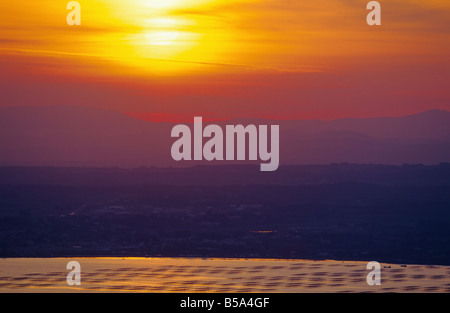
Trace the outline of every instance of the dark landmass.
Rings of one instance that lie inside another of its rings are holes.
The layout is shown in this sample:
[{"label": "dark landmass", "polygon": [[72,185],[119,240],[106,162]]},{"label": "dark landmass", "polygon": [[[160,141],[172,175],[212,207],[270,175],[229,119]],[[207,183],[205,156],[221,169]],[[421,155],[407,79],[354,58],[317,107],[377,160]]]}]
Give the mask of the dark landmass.
[{"label": "dark landmass", "polygon": [[444,163],[434,166],[427,166],[420,164],[406,164],[402,166],[351,164],[346,163],[325,165],[302,165],[282,166],[274,172],[260,172],[260,165],[231,165],[197,166],[186,168],[145,168],[127,169],[114,167],[109,168],[12,167],[0,167],[0,185],[25,185],[29,184],[46,185],[124,186],[161,185],[256,185],[305,185],[347,183],[369,183],[385,185],[401,184],[408,185],[434,185],[438,186],[450,184],[450,163]]},{"label": "dark landmass", "polygon": [[436,166],[411,165],[399,166],[337,164],[325,166],[286,166],[273,173],[261,173],[258,166],[200,166],[186,169],[154,168],[127,169],[111,168],[62,168],[0,167],[0,257],[138,256],[173,256],[358,260],[415,264],[450,264],[450,164],[444,163]]}]

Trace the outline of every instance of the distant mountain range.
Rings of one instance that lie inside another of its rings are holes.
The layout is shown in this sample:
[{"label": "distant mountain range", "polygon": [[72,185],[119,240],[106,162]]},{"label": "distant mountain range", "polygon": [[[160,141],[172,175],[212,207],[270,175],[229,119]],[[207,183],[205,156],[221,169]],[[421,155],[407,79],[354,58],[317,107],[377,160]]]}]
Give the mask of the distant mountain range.
[{"label": "distant mountain range", "polygon": [[[170,149],[174,139],[169,136],[174,124],[143,121],[118,112],[95,108],[67,106],[0,107],[0,166],[53,166],[98,167],[143,167],[190,166],[200,163],[172,161]],[[391,117],[363,119],[342,119],[330,121],[312,120],[295,120],[281,121],[257,119],[238,119],[214,124],[276,124],[280,125],[280,165],[298,164],[360,163],[365,164],[437,164],[450,161],[450,111],[432,110],[417,114],[397,118]]]}]

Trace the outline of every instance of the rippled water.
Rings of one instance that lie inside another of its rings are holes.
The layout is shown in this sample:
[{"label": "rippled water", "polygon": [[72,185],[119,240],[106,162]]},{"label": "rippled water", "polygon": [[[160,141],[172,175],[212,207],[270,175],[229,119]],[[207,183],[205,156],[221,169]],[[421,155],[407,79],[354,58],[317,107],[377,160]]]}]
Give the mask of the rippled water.
[{"label": "rippled water", "polygon": [[[450,292],[450,266],[409,265],[406,267],[393,264],[381,264],[381,286],[369,286],[366,281],[366,277],[369,272],[366,268],[367,262],[333,261],[236,259],[159,258],[29,258],[0,259],[0,292],[202,292],[359,292]],[[81,266],[81,286],[68,286],[66,279],[68,272],[66,266],[69,261],[78,261]]]}]

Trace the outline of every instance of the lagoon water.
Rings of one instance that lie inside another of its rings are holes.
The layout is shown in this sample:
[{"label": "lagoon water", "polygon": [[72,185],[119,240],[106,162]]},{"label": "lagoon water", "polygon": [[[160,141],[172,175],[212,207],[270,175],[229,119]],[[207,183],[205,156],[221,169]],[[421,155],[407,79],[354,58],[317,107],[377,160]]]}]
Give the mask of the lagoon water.
[{"label": "lagoon water", "polygon": [[[367,262],[343,261],[282,260],[264,259],[224,259],[176,258],[0,258],[0,292],[121,292],[157,292],[161,293],[184,292],[202,293],[207,292],[235,292],[244,293],[275,292],[291,293],[316,292],[450,292],[450,266],[381,264],[381,286],[368,286],[366,278],[370,271],[366,269]],[[69,261],[78,261],[81,266],[81,286],[68,286],[66,278],[69,272],[65,267]]]}]

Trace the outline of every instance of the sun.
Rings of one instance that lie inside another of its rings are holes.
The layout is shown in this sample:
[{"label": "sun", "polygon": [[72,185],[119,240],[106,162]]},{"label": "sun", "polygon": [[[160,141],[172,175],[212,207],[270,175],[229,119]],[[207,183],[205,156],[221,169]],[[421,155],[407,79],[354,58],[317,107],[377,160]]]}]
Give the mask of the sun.
[{"label": "sun", "polygon": [[176,28],[180,23],[175,18],[163,17],[156,17],[148,20],[147,23],[147,28],[149,29],[145,34],[146,39],[150,45],[162,46],[166,46],[174,44],[175,40],[179,37],[179,32]]},{"label": "sun", "polygon": [[127,2],[123,0],[114,0],[116,5],[110,7],[111,11],[109,14],[115,18],[121,26],[117,32],[110,32],[107,41],[103,35],[102,40],[109,44],[108,54],[110,59],[114,62],[120,63],[131,69],[139,68],[139,73],[152,73],[159,75],[169,73],[192,71],[198,73],[216,64],[228,63],[229,53],[231,46],[232,29],[226,24],[227,20],[210,14],[211,10],[221,3],[216,0],[131,0]]},{"label": "sun", "polygon": [[178,32],[174,31],[156,31],[145,34],[145,36],[151,45],[162,46],[172,45],[177,38],[178,36]]}]

